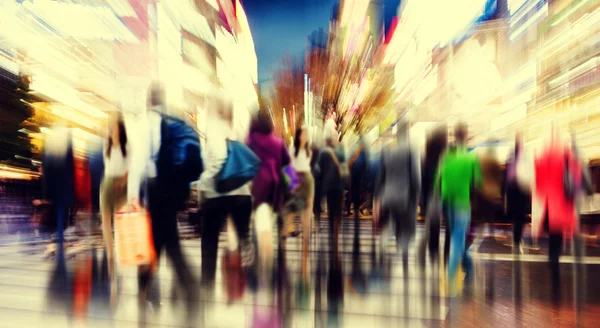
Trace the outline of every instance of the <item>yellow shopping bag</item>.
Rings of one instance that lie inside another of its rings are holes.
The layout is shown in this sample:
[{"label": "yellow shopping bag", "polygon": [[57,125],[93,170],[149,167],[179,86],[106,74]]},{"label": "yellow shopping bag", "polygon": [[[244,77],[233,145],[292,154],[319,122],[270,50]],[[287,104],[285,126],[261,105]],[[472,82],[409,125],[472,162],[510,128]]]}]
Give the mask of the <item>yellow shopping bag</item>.
[{"label": "yellow shopping bag", "polygon": [[139,266],[142,265],[154,265],[156,257],[153,241],[153,238],[150,217],[148,212],[144,209],[136,205],[127,205],[115,215],[115,241],[118,260],[121,265]]}]

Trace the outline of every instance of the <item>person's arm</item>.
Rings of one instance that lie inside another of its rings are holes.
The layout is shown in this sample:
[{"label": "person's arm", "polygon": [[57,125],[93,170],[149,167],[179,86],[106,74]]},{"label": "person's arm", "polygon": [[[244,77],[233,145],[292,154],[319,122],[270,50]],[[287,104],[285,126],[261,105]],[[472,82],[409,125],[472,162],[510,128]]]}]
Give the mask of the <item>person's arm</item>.
[{"label": "person's arm", "polygon": [[422,189],[421,179],[421,170],[419,157],[416,152],[411,149],[408,150],[411,152],[411,181],[413,195],[415,195],[417,200]]},{"label": "person's arm", "polygon": [[207,139],[204,155],[205,159],[204,163],[205,169],[202,174],[199,181],[199,189],[203,191],[210,191],[215,189],[215,177],[218,175],[227,159],[227,151],[226,140],[216,136],[211,138]]}]

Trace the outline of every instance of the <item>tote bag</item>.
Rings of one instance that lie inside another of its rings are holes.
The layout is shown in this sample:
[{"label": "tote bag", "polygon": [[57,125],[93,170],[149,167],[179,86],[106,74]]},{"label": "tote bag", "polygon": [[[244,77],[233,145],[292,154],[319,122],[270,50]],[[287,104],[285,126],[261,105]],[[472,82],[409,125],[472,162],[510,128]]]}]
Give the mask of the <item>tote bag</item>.
[{"label": "tote bag", "polygon": [[115,241],[118,261],[122,265],[135,266],[155,264],[156,256],[154,248],[152,231],[149,213],[142,208],[134,205],[128,205],[116,214],[115,219]]},{"label": "tote bag", "polygon": [[227,158],[216,178],[216,191],[220,193],[227,193],[236,190],[252,180],[258,172],[260,168],[261,161],[252,151],[252,150],[242,143],[237,141],[227,140]]}]

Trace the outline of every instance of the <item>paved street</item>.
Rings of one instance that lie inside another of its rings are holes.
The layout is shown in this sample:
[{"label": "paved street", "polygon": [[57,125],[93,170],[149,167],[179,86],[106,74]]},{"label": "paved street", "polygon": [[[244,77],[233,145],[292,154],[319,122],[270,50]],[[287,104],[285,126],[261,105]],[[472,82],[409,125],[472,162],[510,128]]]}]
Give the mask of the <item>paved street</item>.
[{"label": "paved street", "polygon": [[[203,309],[198,327],[250,327],[255,315],[275,309],[283,319],[284,327],[515,327],[519,326],[542,327],[595,327],[596,320],[600,318],[600,299],[594,291],[600,287],[597,276],[600,271],[600,257],[587,256],[580,264],[574,264],[574,257],[564,256],[559,283],[552,282],[545,256],[533,250],[519,256],[512,255],[502,236],[494,238],[491,230],[482,228],[472,247],[476,261],[476,274],[473,282],[466,282],[463,294],[453,299],[445,296],[445,282],[438,265],[427,264],[424,270],[419,267],[413,250],[405,267],[395,253],[393,244],[387,249],[391,255],[383,262],[371,252],[373,244],[368,220],[361,221],[359,252],[353,252],[353,221],[344,220],[338,266],[329,259],[331,254],[327,251],[328,234],[325,228],[317,234],[312,243],[309,288],[302,286],[300,238],[290,238],[285,256],[285,268],[275,267],[279,277],[284,276],[287,282],[254,291],[247,291],[242,299],[228,304],[221,269],[217,271],[217,293],[211,301],[198,303],[198,310]],[[123,287],[118,310],[112,315],[103,309],[101,301],[93,301],[87,318],[79,322],[67,314],[67,306],[48,296],[48,288],[54,265],[53,260],[43,260],[40,250],[43,246],[10,244],[0,247],[0,281],[3,287],[0,302],[0,327],[57,327],[80,326],[95,327],[138,327],[137,290],[136,270],[123,267]],[[145,320],[149,327],[185,326],[184,307],[176,295],[172,297],[173,273],[168,262],[163,260],[159,273],[164,305],[158,312],[146,314]],[[200,239],[182,241],[196,276],[200,274]],[[220,246],[223,252],[226,236],[222,233]],[[69,270],[79,257],[69,260]],[[423,234],[423,227],[419,227],[417,239]],[[378,265],[388,262],[390,266]]]}]

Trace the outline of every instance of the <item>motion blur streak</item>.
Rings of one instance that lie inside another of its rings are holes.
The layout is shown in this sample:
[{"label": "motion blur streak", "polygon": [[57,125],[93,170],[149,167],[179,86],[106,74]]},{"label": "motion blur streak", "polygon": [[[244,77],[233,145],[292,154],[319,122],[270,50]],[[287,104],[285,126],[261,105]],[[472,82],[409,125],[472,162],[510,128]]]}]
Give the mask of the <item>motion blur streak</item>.
[{"label": "motion blur streak", "polygon": [[0,0],[0,227],[1,327],[123,326],[252,327],[550,327],[557,325],[597,328],[600,319],[598,289],[599,248],[600,189],[600,0]]}]

